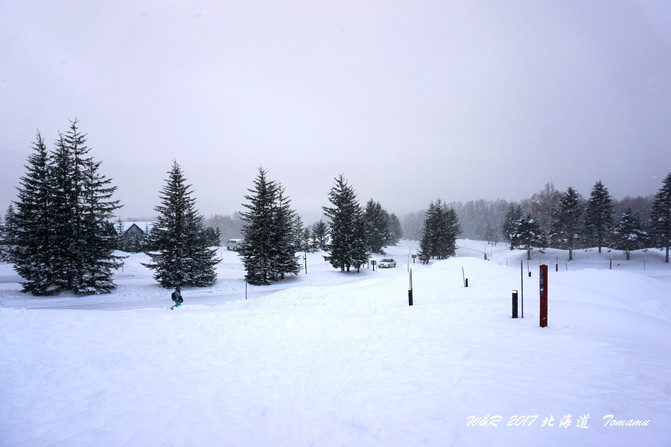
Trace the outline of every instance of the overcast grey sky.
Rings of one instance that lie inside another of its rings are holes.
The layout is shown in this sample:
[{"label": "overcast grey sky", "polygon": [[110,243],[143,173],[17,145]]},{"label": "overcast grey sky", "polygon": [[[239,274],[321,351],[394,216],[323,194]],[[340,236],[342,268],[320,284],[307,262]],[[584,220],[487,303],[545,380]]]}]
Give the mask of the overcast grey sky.
[{"label": "overcast grey sky", "polygon": [[174,158],[181,165],[193,188],[199,210],[206,216],[237,212],[261,165],[269,171],[269,178],[282,182],[295,207],[309,219],[318,218],[335,177],[342,172],[364,202],[374,197],[390,212],[401,214],[425,208],[431,200],[525,199],[552,181],[560,191],[572,186],[587,197],[596,181],[602,180],[615,198],[654,194],[671,168],[671,2],[665,0],[385,1],[65,1],[3,0],[0,4],[0,214],[16,196],[16,188],[38,129],[51,149],[59,131],[66,131],[70,120],[77,117],[103,173],[114,180],[123,218],[151,216]]}]

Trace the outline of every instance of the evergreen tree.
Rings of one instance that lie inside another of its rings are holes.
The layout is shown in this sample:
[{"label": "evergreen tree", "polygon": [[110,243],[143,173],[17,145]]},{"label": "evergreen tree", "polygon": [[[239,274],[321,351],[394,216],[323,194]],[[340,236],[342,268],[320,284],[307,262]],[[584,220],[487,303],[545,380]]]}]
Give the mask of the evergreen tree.
[{"label": "evergreen tree", "polygon": [[328,228],[326,224],[321,220],[313,225],[312,235],[315,242],[316,248],[320,250],[328,250],[328,244],[327,240],[328,236]]},{"label": "evergreen tree", "polygon": [[365,227],[363,213],[356,197],[354,189],[347,183],[342,173],[335,180],[335,184],[329,193],[328,198],[333,207],[323,207],[324,213],[329,219],[329,230],[331,238],[329,246],[331,263],[334,268],[339,268],[343,271],[350,271],[351,266],[357,269],[369,259],[366,248]]},{"label": "evergreen tree", "polygon": [[254,186],[245,197],[248,201],[244,206],[248,211],[240,213],[244,223],[242,231],[245,240],[241,254],[246,271],[246,279],[250,284],[259,285],[267,285],[272,280],[276,281],[283,278],[288,274],[297,274],[301,268],[295,254],[298,246],[302,225],[294,210],[290,207],[290,200],[285,194],[283,186],[267,178],[267,172],[260,167],[258,176],[254,181]]},{"label": "evergreen tree", "polygon": [[7,215],[8,229],[8,237],[12,243],[10,247],[10,259],[14,264],[14,268],[25,282],[22,282],[22,291],[31,293],[35,295],[46,295],[59,293],[60,289],[56,284],[55,272],[52,266],[53,262],[52,244],[53,208],[53,194],[48,152],[40,133],[32,147],[33,153],[28,157],[27,172],[20,180],[15,213]]},{"label": "evergreen tree", "polygon": [[456,240],[462,231],[456,211],[452,208],[446,208],[443,213],[444,225],[445,229],[444,238],[442,241],[442,254],[444,258],[456,255]]},{"label": "evergreen tree", "polygon": [[273,255],[275,234],[274,219],[274,208],[277,195],[277,184],[267,179],[267,172],[259,168],[259,173],[254,182],[254,188],[249,190],[250,194],[244,197],[249,203],[243,205],[248,211],[239,213],[244,223],[242,229],[244,244],[240,252],[246,271],[246,279],[250,284],[259,285],[268,285],[275,276],[275,270],[273,264]]},{"label": "evergreen tree", "polygon": [[313,239],[311,230],[309,227],[305,227],[301,233],[300,246],[300,250],[307,252],[313,252],[315,249],[314,239]]},{"label": "evergreen tree", "polygon": [[545,247],[545,235],[538,221],[531,217],[528,213],[525,217],[521,218],[518,224],[519,233],[515,236],[520,245],[526,249],[527,253],[527,259],[530,260],[533,247]]},{"label": "evergreen tree", "polygon": [[65,134],[60,134],[54,152],[48,153],[40,134],[34,146],[35,153],[29,158],[28,173],[22,178],[18,196],[14,235],[16,243],[12,252],[16,270],[26,281],[23,285],[23,291],[39,295],[57,294],[62,290],[71,290],[77,294],[106,293],[115,287],[112,281],[112,271],[120,265],[119,258],[113,254],[116,244],[116,234],[109,220],[119,204],[111,198],[116,188],[99,171],[100,164],[89,155],[90,149],[86,144],[86,136],[80,133],[76,119]]},{"label": "evergreen tree", "polygon": [[607,189],[600,180],[594,186],[585,211],[585,231],[584,229],[585,238],[590,247],[596,243],[600,254],[604,244],[608,243],[609,236],[612,232],[613,220],[613,211],[614,209],[610,195]]},{"label": "evergreen tree", "polygon": [[503,223],[502,231],[504,239],[510,242],[510,250],[513,250],[515,247],[520,245],[519,238],[519,224],[523,216],[521,206],[514,204],[510,204]]},{"label": "evergreen tree", "polygon": [[178,163],[174,160],[165,185],[160,193],[160,204],[154,208],[159,214],[156,222],[150,233],[148,243],[151,248],[148,254],[152,262],[143,265],[155,271],[154,277],[161,286],[168,288],[179,286],[192,286],[203,287],[211,285],[216,281],[215,265],[220,261],[216,258],[216,250],[210,246],[211,240],[204,229],[203,217],[195,209],[195,200],[191,196],[191,185],[186,184],[186,179]]},{"label": "evergreen tree", "polygon": [[205,229],[206,236],[208,240],[208,246],[219,246],[221,245],[221,241],[220,232],[219,228],[208,226]]},{"label": "evergreen tree", "polygon": [[120,218],[118,219],[115,227],[117,239],[117,249],[123,251],[128,251],[125,249],[124,232],[124,225]]},{"label": "evergreen tree", "polygon": [[[7,214],[5,214],[5,219],[0,221],[0,262],[5,262],[9,256],[7,253],[7,247],[9,246],[9,242],[7,240],[7,233],[9,232],[7,229]],[[14,210],[10,204],[10,209],[12,210],[12,214],[14,214]],[[9,219],[10,221],[13,217]]]},{"label": "evergreen tree", "polygon": [[390,239],[389,225],[389,216],[379,203],[371,199],[367,202],[364,214],[366,247],[368,251],[375,253],[384,254],[384,248]]},{"label": "evergreen tree", "polygon": [[117,187],[111,185],[111,179],[104,177],[99,171],[100,162],[88,160],[86,170],[83,174],[83,183],[81,193],[83,197],[81,214],[80,235],[82,246],[78,251],[82,257],[81,270],[81,277],[78,281],[79,286],[78,293],[107,293],[116,287],[112,279],[112,271],[122,266],[121,257],[113,254],[117,244],[116,232],[111,221],[115,212],[119,207],[119,202],[111,199]]},{"label": "evergreen tree", "polygon": [[396,245],[400,241],[403,236],[403,233],[401,223],[399,219],[395,213],[391,213],[388,220],[389,238],[386,243],[387,246],[391,246]]},{"label": "evergreen tree", "polygon": [[658,247],[665,248],[665,262],[669,263],[669,251],[671,244],[671,173],[669,173],[663,182],[662,186],[655,196],[651,213],[651,236]]},{"label": "evergreen tree", "polygon": [[456,240],[461,231],[461,229],[456,212],[453,208],[449,208],[439,199],[435,202],[431,202],[426,213],[422,236],[420,240],[420,255],[423,259],[427,260],[434,257],[440,259],[445,259],[456,254]]},{"label": "evergreen tree", "polygon": [[302,221],[296,213],[291,207],[291,201],[285,193],[284,187],[278,183],[277,196],[274,206],[273,226],[275,227],[275,231],[276,237],[274,241],[274,247],[275,253],[273,261],[275,268],[275,280],[284,279],[286,275],[296,275],[300,270],[300,265],[296,256],[296,251],[299,250],[302,231]]},{"label": "evergreen tree", "polygon": [[569,261],[573,261],[573,251],[576,247],[580,236],[581,225],[583,212],[583,205],[581,196],[570,186],[562,196],[558,207],[553,214],[553,222],[550,237],[553,244],[556,248],[560,248],[567,249],[569,253]]},{"label": "evergreen tree", "polygon": [[431,202],[426,212],[423,226],[422,235],[420,239],[420,255],[422,258],[427,260],[433,257],[437,256],[437,246],[439,235],[439,228],[441,203],[439,198],[438,202]]},{"label": "evergreen tree", "polygon": [[622,216],[620,220],[613,230],[613,242],[614,248],[625,251],[626,260],[630,260],[630,252],[634,250],[642,248],[646,237],[646,234],[641,225],[639,218],[632,213],[631,209],[628,209]]}]

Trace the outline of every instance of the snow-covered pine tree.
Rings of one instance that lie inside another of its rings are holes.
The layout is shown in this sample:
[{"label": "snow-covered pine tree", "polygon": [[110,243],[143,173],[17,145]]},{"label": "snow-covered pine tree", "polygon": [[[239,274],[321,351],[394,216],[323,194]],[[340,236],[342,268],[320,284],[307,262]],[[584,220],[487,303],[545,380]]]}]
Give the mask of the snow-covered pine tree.
[{"label": "snow-covered pine tree", "polygon": [[523,216],[521,206],[516,204],[511,203],[508,208],[502,228],[503,238],[510,243],[510,250],[513,250],[516,246],[520,245],[519,240],[519,223]]},{"label": "snow-covered pine tree", "polygon": [[389,216],[383,208],[380,203],[370,198],[366,205],[364,213],[364,223],[366,243],[367,250],[374,253],[384,254],[384,248],[390,239],[389,224]]},{"label": "snow-covered pine tree", "polygon": [[552,228],[550,238],[552,245],[556,248],[568,249],[569,254],[569,261],[573,261],[573,251],[577,246],[581,230],[583,211],[583,204],[581,196],[570,186],[561,198],[558,206],[553,214]]},{"label": "snow-covered pine tree", "polygon": [[445,258],[456,255],[456,241],[458,237],[462,232],[462,230],[456,211],[452,208],[445,207],[442,214],[445,228],[444,239],[443,238],[444,256]]},{"label": "snow-covered pine tree", "polygon": [[86,144],[86,136],[80,133],[76,119],[65,134],[60,134],[54,151],[48,153],[40,134],[34,146],[35,152],[30,158],[27,175],[22,179],[17,204],[14,259],[17,272],[26,280],[24,291],[39,295],[57,294],[62,290],[71,290],[76,293],[107,293],[113,288],[112,272],[119,264],[119,258],[113,255],[116,239],[110,219],[114,210],[119,208],[118,202],[110,199],[117,187],[110,186],[111,180],[104,177],[99,171],[100,162],[95,162],[89,154],[90,149]]},{"label": "snow-covered pine tree", "polygon": [[283,185],[278,184],[277,189],[277,196],[273,208],[273,224],[275,228],[274,253],[273,263],[275,271],[275,280],[283,279],[288,275],[296,275],[300,270],[300,265],[296,256],[296,251],[299,250],[302,231],[302,222],[298,215],[291,207],[291,202],[284,189]]},{"label": "snow-covered pine tree", "polygon": [[545,247],[545,235],[538,221],[528,214],[525,217],[521,218],[518,224],[518,229],[517,240],[520,246],[524,247],[527,252],[527,259],[530,260],[533,247]]},{"label": "snow-covered pine tree", "polygon": [[168,288],[179,286],[192,286],[203,287],[211,285],[216,281],[215,265],[220,261],[216,258],[216,250],[209,246],[210,241],[205,231],[202,217],[195,209],[195,199],[191,197],[191,186],[186,183],[186,179],[177,161],[173,161],[166,183],[160,193],[160,204],[154,208],[159,214],[156,222],[150,233],[148,245],[152,249],[148,253],[152,262],[143,265],[155,271],[154,277],[161,286]]},{"label": "snow-covered pine tree", "polygon": [[602,250],[602,247],[609,242],[609,238],[612,232],[614,207],[608,189],[603,185],[602,181],[598,181],[593,187],[590,198],[585,209],[584,235],[586,241],[589,246],[597,245],[600,254]]},{"label": "snow-covered pine tree", "polygon": [[304,227],[301,235],[299,249],[305,252],[315,252],[315,247],[313,235],[310,227]]},{"label": "snow-covered pine tree", "polygon": [[420,256],[426,260],[438,256],[437,245],[439,236],[440,208],[442,207],[440,199],[436,202],[431,202],[426,212],[422,233],[420,240]]},{"label": "snow-covered pine tree", "polygon": [[213,237],[204,224],[204,217],[195,209],[195,199],[186,216],[186,234],[190,236],[190,240],[185,246],[185,272],[187,273],[185,285],[189,285],[199,287],[206,287],[214,284],[217,278],[215,267],[220,261],[217,257],[217,244]]},{"label": "snow-covered pine tree", "polygon": [[277,194],[277,187],[276,183],[268,179],[266,170],[259,168],[259,173],[253,183],[253,188],[249,189],[249,194],[244,197],[249,202],[242,205],[248,210],[240,213],[243,223],[242,232],[244,239],[244,244],[240,253],[242,257],[246,272],[246,281],[254,285],[268,285],[275,276],[275,270],[273,264],[273,257],[275,233],[275,202]]},{"label": "snow-covered pine tree", "polygon": [[60,291],[54,276],[52,247],[53,211],[53,195],[49,164],[49,154],[41,136],[38,132],[36,142],[32,145],[33,153],[27,158],[26,173],[20,180],[15,212],[6,214],[7,235],[11,242],[9,253],[9,258],[14,264],[14,268],[24,281],[22,285],[22,291],[38,295],[56,294]]},{"label": "snow-covered pine tree", "polygon": [[403,235],[403,232],[400,220],[395,213],[390,213],[388,219],[389,237],[385,244],[387,246],[392,246],[397,244],[401,239]]},{"label": "snow-covered pine tree", "polygon": [[124,235],[124,226],[123,222],[119,219],[118,219],[115,225],[115,229],[117,238],[117,249],[123,251],[129,251],[127,250],[126,249],[126,245]]},{"label": "snow-covered pine tree", "polygon": [[254,187],[248,190],[250,194],[245,196],[248,202],[242,205],[248,210],[240,213],[243,223],[242,232],[245,240],[241,253],[246,271],[246,279],[250,284],[259,285],[266,285],[283,278],[288,274],[296,274],[301,269],[295,254],[297,249],[302,225],[297,215],[290,205],[290,200],[286,195],[283,186],[268,179],[266,170],[259,168],[259,173],[254,182]]},{"label": "snow-covered pine tree", "polygon": [[52,155],[53,224],[54,236],[52,247],[53,270],[59,274],[55,281],[60,289],[71,290],[79,294],[106,293],[115,287],[111,279],[113,270],[120,265],[118,257],[112,254],[115,246],[113,227],[109,220],[119,206],[118,201],[110,200],[117,187],[111,185],[111,180],[99,173],[100,162],[96,162],[89,154],[91,149],[86,145],[87,137],[79,131],[78,120],[73,120],[66,134],[61,134],[56,144],[56,149]]},{"label": "snow-covered pine tree", "polygon": [[650,235],[658,247],[665,249],[665,262],[669,264],[669,252],[671,245],[671,174],[670,172],[664,180],[661,189],[656,193],[651,212],[651,218]]},{"label": "snow-covered pine tree", "polygon": [[335,184],[329,192],[328,198],[332,206],[323,208],[324,213],[329,219],[329,230],[331,239],[329,244],[330,262],[333,267],[349,272],[352,267],[359,269],[368,259],[366,247],[363,213],[357,200],[355,191],[347,182],[341,173],[335,180]]},{"label": "snow-covered pine tree", "polygon": [[426,213],[422,236],[420,240],[420,255],[423,259],[427,260],[433,257],[440,259],[445,259],[456,254],[456,239],[462,230],[456,212],[453,208],[449,208],[439,199],[435,202],[431,202]]},{"label": "snow-covered pine tree", "polygon": [[630,252],[634,250],[642,248],[647,235],[641,225],[639,218],[633,214],[632,210],[628,209],[622,216],[613,231],[613,247],[616,249],[625,251],[626,260],[630,260]]},{"label": "snow-covered pine tree", "polygon": [[[9,244],[7,240],[7,216],[5,213],[5,219],[0,219],[0,262],[4,262],[8,259],[7,251],[7,247]],[[12,214],[14,211],[12,208]]]},{"label": "snow-covered pine tree", "polygon": [[76,262],[75,258],[77,254],[76,248],[71,251],[71,246],[76,239],[75,227],[80,223],[75,217],[75,207],[73,203],[76,196],[73,181],[73,173],[74,159],[69,146],[65,141],[63,135],[59,133],[59,138],[56,142],[55,148],[50,155],[50,176],[52,195],[49,211],[50,215],[51,234],[49,247],[50,261],[50,268],[55,275],[54,279],[55,293],[65,290],[73,290],[77,288],[74,280],[75,276]]},{"label": "snow-covered pine tree", "polygon": [[328,239],[328,228],[326,224],[322,219],[313,225],[312,233],[315,245],[317,249],[322,250],[327,250],[328,248],[327,237]]},{"label": "snow-covered pine tree", "polygon": [[90,158],[86,162],[87,169],[83,174],[81,194],[81,227],[80,236],[83,245],[79,251],[83,257],[81,270],[82,276],[78,281],[80,287],[77,293],[108,293],[116,287],[112,279],[113,271],[122,265],[122,257],[114,255],[117,244],[116,232],[112,223],[114,211],[120,208],[118,200],[110,200],[117,188],[111,185],[112,180],[104,176],[99,172],[100,162],[95,162]]}]

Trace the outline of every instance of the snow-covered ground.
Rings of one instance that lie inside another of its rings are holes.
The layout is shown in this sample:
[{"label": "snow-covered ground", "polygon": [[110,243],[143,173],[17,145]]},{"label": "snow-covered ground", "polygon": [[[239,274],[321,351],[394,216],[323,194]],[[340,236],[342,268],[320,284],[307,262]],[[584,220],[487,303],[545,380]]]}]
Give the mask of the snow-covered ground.
[{"label": "snow-covered ground", "polygon": [[[216,286],[184,290],[185,305],[171,312],[170,292],[157,286],[142,262],[145,255],[131,255],[116,276],[118,290],[107,296],[36,298],[20,293],[19,279],[8,264],[0,265],[0,443],[4,446],[466,446],[671,445],[671,268],[658,250],[634,253],[630,262],[619,252],[577,251],[571,264],[563,251],[536,252],[528,265],[525,252],[460,239],[458,257],[427,265],[413,264],[414,306],[408,307],[408,253],[417,249],[414,242],[398,244],[387,253],[398,261],[397,268],[346,274],[332,269],[318,253],[307,256],[308,272],[269,287],[249,287],[245,298],[244,271],[236,253],[222,250]],[[539,328],[538,264],[549,264],[549,327]],[[524,319],[511,319],[511,293],[524,279]],[[469,279],[469,288],[463,287],[462,272]]]}]

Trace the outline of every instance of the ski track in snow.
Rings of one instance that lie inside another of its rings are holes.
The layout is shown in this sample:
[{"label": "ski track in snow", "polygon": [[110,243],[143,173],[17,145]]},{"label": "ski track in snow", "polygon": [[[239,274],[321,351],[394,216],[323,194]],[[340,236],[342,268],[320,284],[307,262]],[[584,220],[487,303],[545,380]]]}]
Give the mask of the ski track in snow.
[{"label": "ski track in snow", "polygon": [[[0,446],[183,446],[206,445],[259,446],[460,446],[671,445],[671,340],[671,272],[658,251],[636,252],[628,263],[618,252],[575,251],[576,260],[569,264],[563,251],[535,252],[528,266],[525,252],[459,239],[459,256],[427,265],[412,264],[415,306],[408,307],[408,242],[387,250],[399,262],[396,269],[342,273],[331,268],[319,254],[308,255],[308,273],[267,287],[248,287],[245,301],[244,272],[235,253],[222,250],[218,282],[210,288],[184,290],[185,304],[170,312],[170,291],[156,286],[149,271],[140,265],[144,255],[131,255],[115,279],[119,286],[112,294],[100,296],[36,298],[22,294],[11,266],[0,265],[0,402]],[[538,264],[550,265],[548,328],[538,328]],[[524,319],[511,319],[511,293],[524,280]],[[611,414],[617,419],[650,420],[646,427],[604,427],[603,417]],[[497,426],[467,426],[468,417],[492,415]],[[506,426],[515,415],[537,417],[530,426]],[[589,415],[589,428],[577,428],[578,417]],[[571,415],[571,427],[559,427],[561,418]],[[541,427],[551,415],[553,427]],[[463,287],[462,269],[470,284]]]}]

